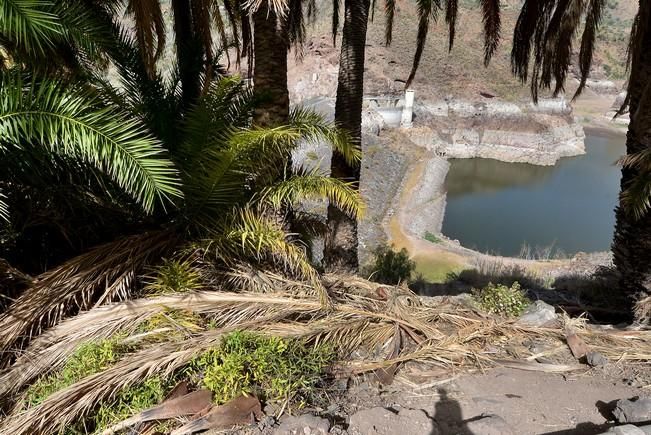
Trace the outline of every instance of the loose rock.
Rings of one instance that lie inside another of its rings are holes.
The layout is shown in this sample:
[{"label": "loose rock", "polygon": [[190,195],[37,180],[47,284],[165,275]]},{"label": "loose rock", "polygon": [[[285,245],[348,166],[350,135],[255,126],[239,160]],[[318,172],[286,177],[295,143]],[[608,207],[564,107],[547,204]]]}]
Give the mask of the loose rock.
[{"label": "loose rock", "polygon": [[350,417],[349,434],[374,435],[392,435],[396,434],[425,435],[439,435],[439,430],[435,421],[426,414],[423,410],[402,408],[396,413],[391,410],[380,407],[377,407],[359,411]]},{"label": "loose rock", "polygon": [[608,359],[600,353],[595,351],[591,351],[586,354],[586,363],[592,367],[602,367],[608,364]]},{"label": "loose rock", "polygon": [[540,300],[537,300],[528,307],[518,320],[518,324],[527,324],[525,325],[540,327],[552,321],[557,319],[558,316],[555,311],[554,307]]},{"label": "loose rock", "polygon": [[278,428],[274,431],[274,435],[327,435],[330,429],[330,422],[326,419],[309,414],[305,414],[300,416],[289,416],[284,419]]},{"label": "loose rock", "polygon": [[646,435],[645,432],[636,426],[629,424],[626,425],[618,426],[611,429],[607,434],[620,435]]},{"label": "loose rock", "polygon": [[504,419],[497,415],[485,415],[481,418],[476,420],[472,420],[466,423],[466,427],[470,433],[486,435],[515,435],[516,433],[514,430]]},{"label": "loose rock", "polygon": [[642,399],[633,400],[623,399],[618,401],[614,410],[613,409],[613,414],[619,423],[635,423],[651,421],[651,398],[640,398]]}]

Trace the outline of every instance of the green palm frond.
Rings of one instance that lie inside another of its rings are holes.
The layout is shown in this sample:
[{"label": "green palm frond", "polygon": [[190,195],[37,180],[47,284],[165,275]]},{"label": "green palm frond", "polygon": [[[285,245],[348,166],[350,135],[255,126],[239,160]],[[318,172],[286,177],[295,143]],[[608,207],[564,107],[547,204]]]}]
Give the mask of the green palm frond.
[{"label": "green palm frond", "polygon": [[0,34],[21,49],[34,54],[43,54],[47,48],[52,46],[62,35],[62,29],[59,19],[53,12],[54,3],[47,0],[0,0]]},{"label": "green palm frond", "polygon": [[311,200],[327,198],[331,203],[348,215],[356,219],[361,218],[365,211],[365,205],[360,194],[353,183],[349,183],[323,174],[319,174],[316,170],[310,171],[301,171],[287,179],[265,189],[262,194],[262,198],[279,210],[283,204],[289,204],[296,205],[304,200]]},{"label": "green palm frond", "polygon": [[310,263],[305,249],[288,240],[289,235],[282,226],[276,215],[268,216],[247,206],[233,211],[230,217],[221,228],[207,243],[207,251],[212,253],[223,262],[229,265],[235,265],[239,259],[254,259],[259,262],[271,261],[293,275],[301,278],[310,281],[318,293],[323,304],[327,306],[328,300],[327,293],[319,281],[317,272]]},{"label": "green palm frond", "polygon": [[297,130],[303,140],[310,142],[317,142],[321,141],[329,143],[337,151],[343,155],[347,163],[352,166],[357,166],[361,160],[361,150],[359,146],[354,144],[348,131],[337,127],[333,123],[326,121],[323,116],[311,110],[301,107],[296,107],[291,111],[289,121],[289,126]]},{"label": "green palm frond", "polygon": [[0,133],[3,137],[5,146],[43,146],[55,153],[87,160],[105,172],[122,188],[139,202],[146,211],[152,211],[155,202],[181,196],[177,172],[172,163],[164,157],[164,150],[158,141],[149,135],[145,127],[138,121],[117,108],[103,106],[97,97],[90,90],[53,80],[33,81],[26,85],[15,73],[3,76],[0,91]]},{"label": "green palm frond", "polygon": [[582,28],[579,56],[580,83],[574,95],[574,99],[581,93],[585,86],[591,68],[596,39],[596,35],[602,16],[605,0],[576,1],[572,0],[525,0],[515,27],[511,57],[512,72],[524,83],[530,77],[532,99],[537,102],[539,89],[551,89],[551,84],[555,82],[554,95],[562,91],[572,62],[572,41]]},{"label": "green palm frond", "polygon": [[620,201],[626,212],[630,213],[636,220],[638,220],[645,216],[647,212],[651,209],[651,171],[645,171],[638,174],[634,179],[631,184],[624,189],[620,195]]}]

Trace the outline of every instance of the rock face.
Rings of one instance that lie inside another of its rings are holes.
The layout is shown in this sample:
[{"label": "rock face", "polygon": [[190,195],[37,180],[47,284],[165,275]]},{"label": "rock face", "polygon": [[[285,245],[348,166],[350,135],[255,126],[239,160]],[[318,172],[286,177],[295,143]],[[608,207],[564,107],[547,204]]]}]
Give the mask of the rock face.
[{"label": "rock face", "polygon": [[417,127],[407,133],[413,142],[448,158],[471,158],[475,157],[490,158],[508,162],[521,162],[542,165],[554,165],[559,158],[584,154],[585,150],[583,128],[571,114],[571,107],[564,99],[540,100],[538,105],[522,107],[512,103],[500,102],[472,102],[452,100],[444,102],[422,103],[417,102],[415,108]]},{"label": "rock face", "polygon": [[558,317],[555,311],[554,307],[540,300],[537,300],[529,306],[526,310],[520,317],[517,322],[520,324],[539,327],[557,319]]},{"label": "rock face", "polygon": [[348,431],[349,435],[394,435],[398,434],[423,435],[438,435],[439,431],[436,422],[427,415],[423,410],[409,409],[403,408],[397,412],[381,407],[376,407],[360,411],[351,416]]},{"label": "rock face", "polygon": [[619,423],[635,423],[651,421],[651,398],[640,398],[642,399],[633,400],[623,399],[618,401],[614,410],[613,409],[613,414]]}]

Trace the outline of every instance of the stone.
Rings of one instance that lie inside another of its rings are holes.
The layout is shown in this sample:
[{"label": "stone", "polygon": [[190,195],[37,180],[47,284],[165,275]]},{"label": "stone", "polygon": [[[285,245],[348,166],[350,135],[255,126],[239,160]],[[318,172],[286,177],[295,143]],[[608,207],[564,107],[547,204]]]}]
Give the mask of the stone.
[{"label": "stone", "polygon": [[438,435],[439,431],[438,426],[434,420],[428,416],[425,411],[418,409],[401,408],[397,412],[381,407],[376,407],[359,411],[350,417],[349,426],[348,430],[349,434],[372,435],[390,435],[399,434],[422,435]]},{"label": "stone", "polygon": [[475,419],[470,419],[465,425],[469,433],[485,435],[516,435],[517,432],[500,416],[492,414],[482,415],[481,418]]},{"label": "stone", "polygon": [[628,425],[617,426],[611,429],[610,433],[617,435],[645,435],[645,432],[636,426],[630,424],[626,424]]},{"label": "stone", "polygon": [[329,420],[310,414],[305,414],[300,416],[289,416],[284,419],[283,420],[278,428],[274,430],[273,435],[327,435],[331,426]]},{"label": "stone", "polygon": [[586,363],[592,367],[602,367],[608,364],[608,359],[600,353],[595,351],[591,351],[586,354]]},{"label": "stone", "polygon": [[651,421],[651,398],[639,398],[635,399],[624,399],[617,401],[613,414],[619,423],[629,423],[646,422]]},{"label": "stone", "polygon": [[537,300],[531,304],[519,318],[517,323],[531,326],[540,327],[558,318],[558,316],[555,311],[554,307],[540,300]]}]

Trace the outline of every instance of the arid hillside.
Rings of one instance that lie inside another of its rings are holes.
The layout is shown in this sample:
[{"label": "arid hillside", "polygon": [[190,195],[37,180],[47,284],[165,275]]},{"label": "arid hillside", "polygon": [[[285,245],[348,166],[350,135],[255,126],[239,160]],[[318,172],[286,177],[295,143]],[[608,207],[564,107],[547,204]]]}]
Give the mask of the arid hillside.
[{"label": "arid hillside", "polygon": [[[441,13],[437,24],[432,25],[426,47],[414,85],[416,92],[423,97],[438,98],[449,95],[472,98],[481,92],[490,94],[506,100],[520,100],[528,97],[528,87],[519,83],[510,73],[510,53],[514,26],[521,6],[520,2],[507,1],[502,3],[502,40],[497,53],[486,69],[483,64],[483,44],[481,12],[477,1],[462,0],[460,4],[460,10],[455,41],[452,51],[448,51],[448,30]],[[402,90],[410,69],[415,48],[417,21],[417,7],[414,1],[397,1],[397,19],[394,25],[393,43],[388,47],[384,44],[385,21],[382,1],[377,3],[373,21],[370,25],[367,39],[366,86],[368,93],[384,93]],[[631,25],[637,6],[633,0],[609,0],[598,36],[597,49],[591,78],[602,81],[606,80],[615,82],[615,86],[607,91],[614,94],[621,88],[625,74],[626,49]],[[334,96],[339,47],[334,47],[330,32],[332,7],[327,1],[319,4],[319,11],[316,23],[308,29],[308,38],[302,61],[298,61],[292,71],[291,81],[311,80],[312,74],[327,75],[335,80],[321,81],[322,93]],[[568,94],[575,86],[575,82],[571,79],[568,83]]]}]

